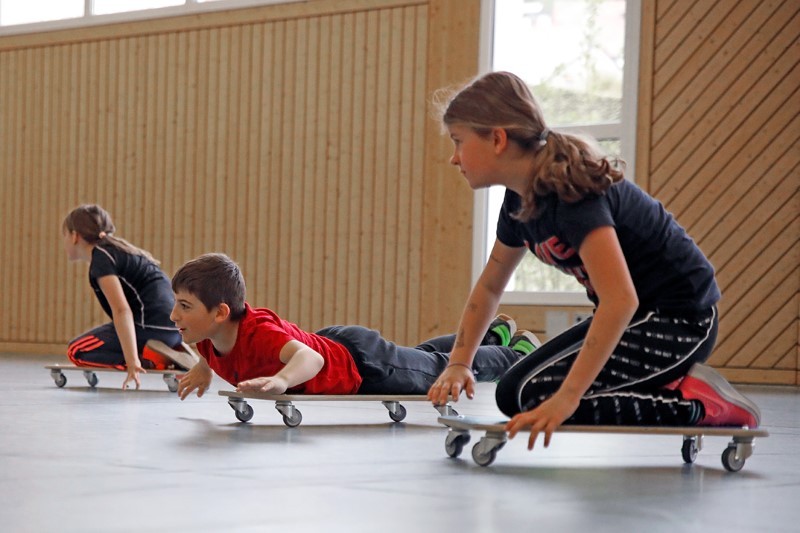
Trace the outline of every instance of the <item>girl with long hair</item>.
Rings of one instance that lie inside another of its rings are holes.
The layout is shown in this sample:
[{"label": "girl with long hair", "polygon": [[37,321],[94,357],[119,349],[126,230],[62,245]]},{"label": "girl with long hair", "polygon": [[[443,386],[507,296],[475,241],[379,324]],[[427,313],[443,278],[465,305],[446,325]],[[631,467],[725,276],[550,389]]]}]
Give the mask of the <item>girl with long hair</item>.
[{"label": "girl with long hair", "polygon": [[595,305],[593,317],[554,337],[507,371],[496,387],[497,406],[511,418],[507,426],[510,436],[530,426],[529,448],[542,433],[547,447],[553,431],[563,423],[646,425],[759,425],[759,409],[706,364],[717,337],[719,292],[713,268],[700,249],[661,204],[623,176],[624,165],[606,157],[592,140],[550,130],[528,86],[512,73],[496,72],[480,77],[455,94],[441,100],[442,122],[455,146],[451,160],[474,190],[498,184],[507,188],[497,227],[497,238],[488,261],[465,306],[450,362],[429,391],[429,399],[439,403],[449,394],[457,398],[463,389],[471,398],[475,381],[469,368],[478,340],[496,311],[504,288],[528,249],[544,262],[578,279]]},{"label": "girl with long hair", "polygon": [[122,388],[133,382],[138,390],[140,384],[139,374],[147,369],[190,368],[193,363],[191,355],[172,348],[181,347],[181,337],[169,316],[175,301],[169,279],[150,253],[115,235],[116,229],[110,216],[101,206],[91,204],[77,206],[65,218],[61,227],[64,249],[70,261],[81,261],[89,263],[89,281],[101,306],[112,321],[79,335],[68,344],[67,356],[78,366],[112,367],[128,371]]}]

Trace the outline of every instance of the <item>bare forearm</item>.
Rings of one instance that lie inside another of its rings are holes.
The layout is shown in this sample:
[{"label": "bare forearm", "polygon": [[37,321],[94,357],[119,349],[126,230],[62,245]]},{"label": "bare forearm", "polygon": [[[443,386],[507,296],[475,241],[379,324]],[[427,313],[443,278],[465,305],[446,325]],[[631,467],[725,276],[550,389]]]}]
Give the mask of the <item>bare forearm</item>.
[{"label": "bare forearm", "polygon": [[136,334],[131,311],[127,310],[118,310],[113,313],[113,321],[115,328],[123,353],[127,366],[131,367],[135,366],[139,363],[139,359],[136,338]]},{"label": "bare forearm", "polygon": [[487,290],[479,282],[473,289],[462,314],[450,360],[454,362],[470,365],[493,316],[497,309],[500,297]]},{"label": "bare forearm", "polygon": [[525,252],[522,248],[517,249],[504,246],[498,240],[493,248],[486,266],[471,292],[460,321],[454,348],[451,355],[451,361],[470,365],[477,350],[499,305],[504,289],[515,269]]},{"label": "bare forearm", "polygon": [[324,360],[320,354],[309,348],[305,347],[295,352],[285,365],[275,376],[284,380],[287,384],[287,388],[291,388],[306,382],[316,376],[322,368],[324,364]]}]

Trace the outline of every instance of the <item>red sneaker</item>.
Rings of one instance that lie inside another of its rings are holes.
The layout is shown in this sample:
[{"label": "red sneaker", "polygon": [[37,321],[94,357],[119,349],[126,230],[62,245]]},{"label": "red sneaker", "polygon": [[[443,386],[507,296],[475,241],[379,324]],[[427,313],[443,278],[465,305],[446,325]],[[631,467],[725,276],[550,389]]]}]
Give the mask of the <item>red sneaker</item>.
[{"label": "red sneaker", "polygon": [[142,354],[142,359],[150,360],[154,364],[154,368],[160,370],[190,370],[197,362],[198,358],[196,354],[171,348],[163,342],[158,340],[151,339],[147,341]]},{"label": "red sneaker", "polygon": [[694,364],[678,388],[684,399],[698,400],[704,405],[705,415],[698,425],[705,426],[746,426],[750,428],[758,428],[760,421],[760,411],[754,403],[735,389],[723,376],[709,366],[701,364]]}]

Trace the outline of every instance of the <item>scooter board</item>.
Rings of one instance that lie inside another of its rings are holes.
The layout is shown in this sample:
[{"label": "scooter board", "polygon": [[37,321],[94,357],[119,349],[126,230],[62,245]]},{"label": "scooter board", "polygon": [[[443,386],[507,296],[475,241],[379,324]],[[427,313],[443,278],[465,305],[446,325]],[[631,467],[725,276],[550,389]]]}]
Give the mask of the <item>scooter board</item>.
[{"label": "scooter board", "polygon": [[[58,388],[63,388],[67,382],[67,377],[63,372],[78,371],[82,372],[87,382],[91,388],[95,388],[99,381],[96,372],[102,372],[125,373],[128,371],[109,367],[100,367],[53,364],[44,366],[50,370],[50,374]],[[170,392],[176,392],[178,388],[178,380],[177,375],[184,374],[187,370],[163,370],[147,369],[146,374],[158,374],[162,376]]]},{"label": "scooter board", "polygon": [[[746,459],[753,454],[753,442],[756,437],[768,437],[768,431],[761,429],[751,429],[745,426],[715,427],[692,426],[688,427],[653,426],[616,426],[562,425],[555,431],[562,433],[673,435],[683,436],[682,456],[685,463],[689,464],[693,463],[702,447],[704,436],[723,436],[733,438],[721,455],[722,464],[728,471],[736,472],[742,469]],[[494,462],[497,453],[508,440],[504,425],[509,421],[490,417],[464,416],[440,416],[437,421],[449,428],[445,443],[446,453],[451,457],[458,457],[470,439],[470,431],[484,431],[484,436],[472,448],[472,458],[479,466],[487,466]]]},{"label": "scooter board", "polygon": [[[255,392],[219,391],[218,394],[228,398],[228,403],[235,413],[236,418],[243,423],[251,420],[254,414],[253,408],[247,403],[247,399],[274,401],[276,410],[281,413],[285,425],[289,427],[297,427],[302,421],[302,414],[293,402],[323,401],[350,402],[379,401],[387,408],[390,418],[395,422],[401,422],[407,415],[406,409],[400,402],[431,401],[424,395],[334,395],[274,394]],[[433,407],[443,416],[456,416],[459,414],[447,403]]]}]

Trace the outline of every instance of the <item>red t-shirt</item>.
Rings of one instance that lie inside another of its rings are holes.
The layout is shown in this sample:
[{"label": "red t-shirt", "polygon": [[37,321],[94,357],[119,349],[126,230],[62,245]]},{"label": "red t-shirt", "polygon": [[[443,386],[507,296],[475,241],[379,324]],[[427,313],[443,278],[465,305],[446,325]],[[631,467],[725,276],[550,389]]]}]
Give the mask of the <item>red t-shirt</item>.
[{"label": "red t-shirt", "polygon": [[197,348],[214,372],[232,385],[254,378],[273,376],[285,366],[279,359],[280,350],[290,341],[295,339],[318,352],[324,358],[324,365],[315,377],[287,391],[293,393],[316,394],[356,394],[362,381],[351,354],[344,346],[330,339],[304,331],[294,324],[284,320],[267,308],[252,308],[246,303],[246,313],[239,323],[236,343],[230,353],[221,356],[216,353],[210,340],[206,339],[197,343]]}]

